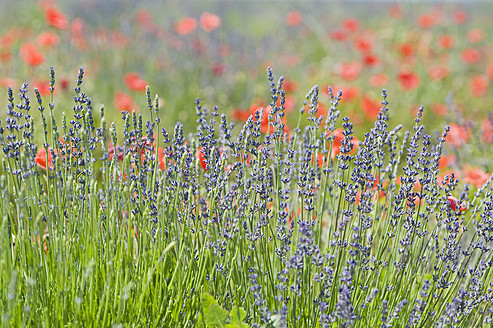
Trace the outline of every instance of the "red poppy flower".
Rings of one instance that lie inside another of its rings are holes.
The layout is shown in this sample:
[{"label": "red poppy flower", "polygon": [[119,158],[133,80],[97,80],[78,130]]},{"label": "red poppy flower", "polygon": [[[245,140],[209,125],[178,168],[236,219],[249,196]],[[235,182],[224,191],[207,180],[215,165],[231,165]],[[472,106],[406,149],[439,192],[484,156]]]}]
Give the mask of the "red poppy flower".
[{"label": "red poppy flower", "polygon": [[231,111],[231,117],[235,120],[243,122],[245,122],[250,116],[251,115],[249,110],[241,109],[242,108],[238,108]]},{"label": "red poppy flower", "polygon": [[[342,142],[344,139],[343,129],[337,129],[333,131],[332,135],[334,138],[332,146],[331,154],[331,158],[334,159],[337,155],[341,153]],[[353,145],[353,149],[352,149],[351,153],[353,153],[357,150],[359,143],[357,138],[353,137],[352,141]],[[330,131],[327,131],[327,137],[331,137]],[[318,157],[318,161],[320,164],[320,160]],[[322,160],[323,162],[323,157]]]},{"label": "red poppy flower", "polygon": [[[35,159],[36,163],[44,170],[48,169],[47,168],[47,166],[46,159],[47,159],[46,155],[47,155],[45,146],[38,149],[37,155]],[[48,164],[51,169],[53,166],[53,162],[52,149],[50,146],[48,149]],[[56,151],[55,149],[55,153],[56,155]]]},{"label": "red poppy flower", "polygon": [[359,28],[359,22],[357,19],[353,18],[346,18],[342,23],[343,28],[346,30],[350,32],[356,32]]},{"label": "red poppy flower", "polygon": [[[114,159],[113,158],[115,154],[115,148],[113,145],[109,145],[108,148],[109,159],[110,161]],[[116,152],[117,160],[119,161],[123,161],[124,157],[124,152],[120,149],[117,148],[120,146],[117,146]]]},{"label": "red poppy flower", "polygon": [[485,118],[487,119],[483,119],[481,125],[481,136],[484,142],[493,142],[493,120],[490,118]]},{"label": "red poppy flower", "polygon": [[368,53],[363,56],[363,61],[364,65],[369,66],[374,66],[378,65],[379,61],[379,57],[373,54]]},{"label": "red poppy flower", "polygon": [[176,33],[182,35],[186,35],[194,31],[197,27],[197,20],[191,17],[184,17],[184,18],[180,20],[175,24],[174,29]]},{"label": "red poppy flower", "polygon": [[39,52],[39,51],[36,46],[30,43],[25,43],[21,45],[20,50],[20,58],[27,64],[31,66],[37,66],[41,65],[44,61],[45,58],[43,54]]},{"label": "red poppy flower", "polygon": [[373,45],[368,36],[362,36],[356,40],[354,45],[357,50],[361,52],[369,52],[373,49],[372,48]]},{"label": "red poppy flower", "polygon": [[5,88],[10,87],[13,89],[15,88],[15,85],[17,85],[17,81],[11,78],[7,77],[1,77],[0,80],[0,86]]},{"label": "red poppy flower", "polygon": [[472,64],[478,63],[481,59],[481,54],[478,50],[471,48],[466,48],[468,49],[464,49],[461,53],[461,58],[465,63]]},{"label": "red poppy flower", "polygon": [[431,103],[431,108],[434,113],[439,116],[443,116],[445,115],[447,110],[447,106],[445,104],[441,103],[433,103],[432,105]]},{"label": "red poppy flower", "polygon": [[443,49],[448,49],[452,48],[455,44],[455,40],[452,36],[448,35],[441,35],[438,40],[438,41],[440,45]]},{"label": "red poppy flower", "polygon": [[347,36],[345,31],[340,29],[335,29],[331,31],[330,30],[329,36],[332,40],[337,41],[342,41],[346,40]]},{"label": "red poppy flower", "polygon": [[298,26],[302,21],[302,16],[299,12],[295,11],[291,11],[287,13],[286,16],[285,21],[286,19],[286,25],[291,26]]},{"label": "red poppy flower", "polygon": [[492,63],[488,64],[488,65],[486,69],[486,73],[488,77],[492,80],[493,80],[493,63]]},{"label": "red poppy flower", "polygon": [[450,130],[445,139],[447,143],[454,147],[460,147],[467,143],[470,137],[470,134],[467,128],[466,128],[461,125],[455,123],[451,123],[450,126]]},{"label": "red poppy flower", "polygon": [[[359,88],[356,86],[346,86],[348,87],[340,86],[337,86],[333,87],[333,92],[337,93],[339,90],[342,91],[342,95],[341,99],[346,103],[346,102],[350,102],[356,99],[359,95]],[[324,88],[324,89],[327,94],[329,94],[328,91],[328,87]]]},{"label": "red poppy flower", "polygon": [[418,19],[418,25],[422,28],[429,28],[436,24],[437,22],[437,16],[433,14],[422,14]]},{"label": "red poppy flower", "polygon": [[401,86],[404,90],[412,90],[418,87],[420,83],[420,80],[418,75],[412,72],[406,71],[402,71],[398,74],[398,78]]},{"label": "red poppy flower", "polygon": [[33,88],[37,88],[41,96],[51,95],[50,94],[50,86],[49,81],[45,80],[38,80],[33,82]]},{"label": "red poppy flower", "polygon": [[139,10],[136,15],[137,24],[141,27],[146,28],[144,29],[150,30],[153,24],[152,20],[152,16],[150,12],[146,10]]},{"label": "red poppy flower", "polygon": [[451,155],[449,156],[441,155],[440,159],[439,160],[439,170],[441,170],[448,167],[449,165],[449,163],[455,162],[455,157]]},{"label": "red poppy flower", "polygon": [[458,201],[455,197],[451,196],[448,196],[447,199],[448,204],[453,211],[458,211],[456,210],[462,211],[466,211],[467,209],[467,207],[465,205],[461,204],[461,205],[458,209],[459,203],[458,205]]},{"label": "red poppy flower", "polygon": [[354,62],[346,63],[342,63],[337,66],[336,69],[336,73],[343,79],[349,81],[355,80],[359,75],[361,71],[362,67],[361,63],[356,61]]},{"label": "red poppy flower", "polygon": [[447,68],[442,66],[430,66],[428,70],[428,74],[431,80],[436,81],[438,81],[444,79],[448,74],[449,73]]},{"label": "red poppy flower", "polygon": [[47,24],[54,27],[58,29],[65,30],[68,26],[68,17],[59,10],[58,9],[53,7],[48,7],[50,8],[45,9],[45,19]]},{"label": "red poppy flower", "polygon": [[470,91],[473,96],[478,97],[482,97],[486,95],[488,88],[489,84],[489,80],[487,76],[480,75],[476,75],[471,78],[470,83]]},{"label": "red poppy flower", "polygon": [[72,21],[71,26],[72,37],[82,37],[84,34],[84,21],[80,18],[76,18]]},{"label": "red poppy flower", "polygon": [[391,6],[390,5],[388,12],[389,16],[395,19],[401,18],[403,14],[403,12],[402,8],[399,4],[395,4]]},{"label": "red poppy flower", "polygon": [[199,164],[202,169],[207,172],[207,168],[208,164],[206,162],[203,148],[201,145],[197,150],[196,156],[197,156],[199,160]]},{"label": "red poppy flower", "polygon": [[289,79],[285,79],[283,83],[283,89],[287,92],[294,92],[298,90],[298,86],[297,82],[293,81]]},{"label": "red poppy flower", "polygon": [[51,32],[43,32],[37,36],[37,43],[41,46],[47,47],[54,46],[59,44],[60,40],[59,36],[55,33]]},{"label": "red poppy flower", "polygon": [[463,177],[464,175],[463,182],[465,183],[474,185],[477,188],[479,188],[490,178],[490,174],[489,174],[485,172],[481,169],[477,167],[466,166],[463,170]]},{"label": "red poppy flower", "polygon": [[145,91],[148,84],[145,80],[142,79],[138,73],[133,72],[125,75],[124,80],[126,85],[130,90],[135,91]]},{"label": "red poppy flower", "polygon": [[403,43],[398,46],[398,50],[403,57],[408,57],[413,56],[415,52],[414,47],[411,43]]},{"label": "red poppy flower", "polygon": [[207,32],[211,32],[221,26],[222,22],[221,18],[218,16],[208,12],[205,12],[200,15],[200,25],[203,30]]},{"label": "red poppy flower", "polygon": [[116,106],[118,110],[123,111],[123,110],[128,111],[136,110],[138,109],[134,103],[133,100],[132,96],[120,91],[117,91],[114,96],[115,100],[114,101]]},{"label": "red poppy flower", "polygon": [[367,119],[371,120],[376,119],[379,113],[382,106],[380,102],[374,99],[369,96],[365,95],[362,100],[362,110]]},{"label": "red poppy flower", "polygon": [[[284,105],[285,109],[283,110],[288,113],[292,112],[296,104],[296,99],[292,96],[289,95],[285,97],[285,101]],[[279,98],[276,103],[276,104],[279,108],[281,105],[281,99]]]},{"label": "red poppy flower", "polygon": [[456,24],[461,25],[465,23],[467,19],[467,13],[461,10],[458,10],[454,12],[453,17]]},{"label": "red poppy flower", "polygon": [[369,82],[372,87],[381,87],[386,86],[389,82],[389,78],[386,74],[382,73],[371,76],[369,79]]},{"label": "red poppy flower", "polygon": [[478,28],[477,28],[470,30],[467,35],[468,40],[472,43],[476,43],[480,42],[484,39],[485,35],[485,32],[482,30]]}]

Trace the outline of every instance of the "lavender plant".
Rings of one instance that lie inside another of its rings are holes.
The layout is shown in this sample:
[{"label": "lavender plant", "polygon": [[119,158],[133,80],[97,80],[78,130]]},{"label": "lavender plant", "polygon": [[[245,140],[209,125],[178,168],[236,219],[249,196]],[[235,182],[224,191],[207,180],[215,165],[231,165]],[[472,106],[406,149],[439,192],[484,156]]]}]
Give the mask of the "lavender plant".
[{"label": "lavender plant", "polygon": [[[146,94],[147,114],[122,112],[123,136],[118,136],[115,122],[108,127],[103,106],[96,115],[91,99],[82,90],[84,70],[80,69],[76,83],[73,114],[63,114],[61,124],[53,96],[56,75],[51,69],[49,114],[35,89],[41,123],[33,122],[27,84],[20,88],[16,105],[12,89],[8,89],[7,119],[0,126],[0,141],[4,154],[0,170],[2,224],[0,278],[2,325],[7,326],[30,326],[275,327],[488,327],[493,319],[492,247],[493,207],[491,179],[474,192],[451,175],[438,184],[439,163],[448,127],[436,141],[421,125],[422,107],[418,111],[413,131],[402,132],[400,126],[389,130],[387,92],[382,91],[382,107],[373,127],[360,142],[356,141],[350,117],[339,118],[340,93],[331,93],[331,107],[326,118],[318,114],[318,86],[311,89],[300,107],[298,125],[291,133],[285,127],[283,77],[276,81],[268,68],[271,112],[258,111],[238,130],[215,106],[211,111],[196,100],[197,133],[186,137],[179,122],[171,134],[160,126],[158,97],[153,100],[148,86]],[[44,143],[38,147],[34,142],[34,133],[43,132]],[[459,206],[452,204],[453,195],[459,195]],[[261,131],[266,117],[267,133]]]}]

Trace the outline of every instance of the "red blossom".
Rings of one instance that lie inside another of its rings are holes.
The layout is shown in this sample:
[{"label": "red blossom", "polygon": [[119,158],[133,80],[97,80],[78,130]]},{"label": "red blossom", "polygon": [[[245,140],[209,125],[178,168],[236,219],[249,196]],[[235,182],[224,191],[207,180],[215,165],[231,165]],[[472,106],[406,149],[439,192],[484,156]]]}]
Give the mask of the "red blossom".
[{"label": "red blossom", "polygon": [[438,81],[443,79],[447,76],[449,72],[447,68],[442,66],[437,66],[430,66],[428,70],[428,74],[431,80]]},{"label": "red blossom", "polygon": [[411,90],[415,89],[419,86],[420,82],[419,76],[413,72],[407,71],[402,71],[398,74],[398,78],[401,86],[404,90]]},{"label": "red blossom", "polygon": [[369,78],[369,82],[372,87],[381,87],[386,86],[389,82],[389,78],[385,73],[381,73],[372,76]]},{"label": "red blossom", "polygon": [[464,49],[461,53],[461,58],[465,63],[472,64],[478,63],[481,59],[481,54],[479,51],[479,50],[472,48],[466,48],[468,49]]},{"label": "red blossom", "polygon": [[471,30],[470,30],[467,35],[469,42],[473,43],[477,43],[481,42],[484,38],[485,37],[485,33],[482,29],[476,28]]},{"label": "red blossom", "polygon": [[382,106],[380,102],[367,95],[365,95],[362,100],[362,110],[367,119],[371,120],[375,119],[378,115]]},{"label": "red blossom", "polygon": [[207,12],[205,12],[200,15],[200,25],[203,30],[207,32],[211,32],[216,29],[220,27],[222,23],[222,21],[220,17],[214,14]]},{"label": "red blossom", "polygon": [[133,100],[132,96],[120,91],[115,92],[114,100],[115,104],[118,110],[123,111],[123,110],[128,111],[136,110],[137,108],[134,103]]},{"label": "red blossom", "polygon": [[433,14],[422,14],[418,19],[418,25],[422,28],[429,28],[433,26],[437,23],[437,16]]},{"label": "red blossom", "polygon": [[455,123],[451,123],[450,126],[450,130],[445,138],[447,143],[456,148],[460,147],[467,143],[470,137],[470,133],[467,128],[461,125]]},{"label": "red blossom", "polygon": [[68,17],[64,14],[58,9],[54,7],[49,7],[45,9],[45,19],[47,24],[54,27],[58,29],[65,30],[68,26]]},{"label": "red blossom", "polygon": [[329,32],[329,34],[330,38],[335,41],[343,41],[347,39],[347,35],[345,31],[340,29],[335,29]]},{"label": "red blossom", "polygon": [[[42,148],[39,148],[35,159],[36,163],[44,170],[48,169],[47,168],[47,162],[46,164],[47,157],[46,148],[44,147],[40,147]],[[48,149],[48,159],[49,167],[52,168],[53,166],[53,162],[52,149],[50,146]],[[56,150],[54,152],[56,155]]]},{"label": "red blossom", "polygon": [[374,66],[378,65],[379,61],[379,57],[374,54],[368,53],[363,56],[363,63],[367,66]]},{"label": "red blossom", "polygon": [[350,32],[356,32],[359,28],[359,22],[357,19],[353,18],[346,18],[342,23],[343,28],[346,30]]},{"label": "red blossom", "polygon": [[295,11],[291,11],[286,14],[285,22],[286,20],[286,25],[291,26],[297,26],[301,24],[302,20],[302,16],[299,12]]},{"label": "red blossom", "polygon": [[438,40],[438,41],[440,45],[443,49],[448,49],[452,48],[455,44],[455,39],[451,36],[447,34],[443,35],[441,35]]},{"label": "red blossom", "polygon": [[408,57],[413,56],[415,52],[414,47],[411,43],[403,43],[398,46],[398,50],[403,57]]},{"label": "red blossom", "polygon": [[21,45],[20,50],[20,58],[27,64],[31,66],[37,66],[41,65],[44,61],[45,57],[44,56],[38,49],[36,46],[30,43],[25,43]]},{"label": "red blossom", "polygon": [[488,90],[489,82],[489,80],[487,76],[481,75],[476,75],[471,78],[470,83],[470,92],[473,96],[478,97],[482,97],[486,95]]},{"label": "red blossom", "polygon": [[45,80],[38,80],[33,82],[33,88],[37,88],[41,96],[51,95],[50,94],[50,86],[49,81]]},{"label": "red blossom", "polygon": [[448,196],[447,199],[448,204],[453,211],[458,211],[456,210],[462,211],[466,211],[467,209],[467,207],[463,204],[460,205],[460,207],[458,207],[458,201],[455,197],[451,196]]},{"label": "red blossom", "polygon": [[460,25],[464,24],[467,20],[467,13],[461,10],[456,10],[453,15],[454,21],[459,25]]},{"label": "red blossom", "polygon": [[403,12],[402,8],[399,4],[395,4],[391,6],[390,5],[388,12],[389,16],[395,19],[401,18],[403,14]]},{"label": "red blossom", "polygon": [[462,181],[467,184],[471,184],[477,188],[479,188],[490,178],[490,174],[487,173],[480,168],[476,167],[469,166],[465,166],[463,170],[463,175],[464,177]]},{"label": "red blossom", "polygon": [[361,71],[362,67],[361,63],[356,61],[355,62],[343,63],[339,64],[336,68],[336,73],[343,79],[349,81],[355,80],[359,75]]},{"label": "red blossom", "polygon": [[132,72],[127,74],[126,74],[124,78],[125,83],[128,88],[133,91],[145,91],[148,84],[145,80],[142,79],[138,73]]},{"label": "red blossom", "polygon": [[194,31],[197,27],[197,20],[191,17],[184,17],[175,24],[174,29],[177,34],[181,35],[185,35],[189,34]]},{"label": "red blossom", "polygon": [[57,45],[60,43],[60,39],[58,35],[56,33],[52,32],[43,32],[38,35],[37,39],[37,43],[41,46],[48,47]]}]

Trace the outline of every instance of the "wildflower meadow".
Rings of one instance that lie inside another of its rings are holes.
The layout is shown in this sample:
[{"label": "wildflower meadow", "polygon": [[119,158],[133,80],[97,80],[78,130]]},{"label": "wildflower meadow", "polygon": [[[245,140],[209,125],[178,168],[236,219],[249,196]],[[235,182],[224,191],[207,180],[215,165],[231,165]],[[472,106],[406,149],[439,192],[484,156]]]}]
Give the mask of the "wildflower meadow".
[{"label": "wildflower meadow", "polygon": [[2,327],[449,327],[491,327],[493,323],[493,92],[492,2],[419,3],[383,2],[378,3],[245,1],[45,1],[4,2],[0,27],[0,141],[2,152],[0,163],[0,310]]}]

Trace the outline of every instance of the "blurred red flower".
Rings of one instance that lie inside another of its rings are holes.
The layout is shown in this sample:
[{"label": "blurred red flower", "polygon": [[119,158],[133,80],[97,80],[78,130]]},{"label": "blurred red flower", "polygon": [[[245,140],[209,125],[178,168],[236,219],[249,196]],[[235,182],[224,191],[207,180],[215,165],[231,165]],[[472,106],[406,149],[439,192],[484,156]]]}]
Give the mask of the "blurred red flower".
[{"label": "blurred red flower", "polygon": [[231,115],[232,119],[243,122],[245,122],[250,116],[251,115],[249,110],[241,109],[242,108],[232,109]]},{"label": "blurred red flower", "polygon": [[174,29],[177,34],[184,35],[188,34],[194,31],[197,27],[197,20],[191,17],[184,17],[175,24]]},{"label": "blurred red flower", "polygon": [[477,43],[481,42],[484,38],[485,36],[485,32],[482,30],[478,28],[477,28],[470,30],[467,35],[469,42],[473,43]]},{"label": "blurred red flower", "polygon": [[299,12],[295,11],[291,11],[287,13],[286,16],[285,21],[286,19],[286,25],[291,26],[298,26],[302,21],[302,16]]},{"label": "blurred red flower", "polygon": [[375,66],[379,64],[379,57],[374,54],[372,54],[368,53],[363,56],[363,61],[364,65],[369,66]]},{"label": "blurred red flower", "polygon": [[37,43],[41,46],[47,47],[54,46],[59,44],[60,40],[59,36],[56,33],[52,32],[43,32],[38,35],[37,39]]},{"label": "blurred red flower", "polygon": [[[332,134],[334,138],[332,146],[331,154],[331,158],[334,159],[337,155],[341,153],[342,142],[344,139],[343,129],[335,129]],[[352,149],[351,153],[354,153],[357,149],[359,145],[359,140],[355,137],[353,137],[352,141],[353,145],[353,149]],[[321,158],[320,157],[317,159],[320,166],[322,166],[320,162],[321,159],[323,163],[323,157]],[[330,131],[326,132],[327,137],[331,137]]]},{"label": "blurred red flower", "polygon": [[481,135],[484,141],[487,142],[493,142],[493,121],[491,118],[487,118],[483,120],[481,124]]},{"label": "blurred red flower", "polygon": [[[43,147],[39,148],[35,159],[36,163],[44,170],[48,169],[47,168],[47,162],[46,164],[47,156],[46,149],[47,148]],[[53,166],[53,162],[52,149],[50,146],[48,149],[48,164],[51,169]],[[56,150],[54,152],[56,155]]]},{"label": "blurred red flower", "polygon": [[393,5],[389,7],[388,13],[390,17],[397,19],[402,17],[403,13],[402,7],[398,4],[393,4]]},{"label": "blurred red flower", "polygon": [[388,84],[389,82],[389,77],[384,73],[379,73],[381,74],[376,74],[372,76],[369,78],[369,82],[372,87],[382,87]]},{"label": "blurred red flower", "polygon": [[[354,86],[346,86],[348,87],[342,86],[334,86],[333,88],[333,92],[336,93],[340,90],[342,91],[342,98],[341,98],[344,102],[345,103],[350,102],[356,99],[359,95],[359,89],[358,87],[353,85]],[[328,89],[328,85],[327,87],[323,89],[325,90],[326,94],[329,94]]]},{"label": "blurred red flower", "polygon": [[33,88],[37,88],[41,96],[50,95],[50,86],[49,81],[45,80],[38,80],[33,82]]},{"label": "blurred red flower", "polygon": [[462,203],[458,209],[458,201],[455,197],[451,196],[448,196],[447,200],[448,202],[448,204],[453,211],[458,211],[456,210],[462,211],[466,211],[467,209],[467,207],[463,204]]},{"label": "blurred red flower", "polygon": [[450,130],[445,139],[448,144],[452,146],[457,148],[462,146],[467,143],[470,137],[470,134],[467,128],[461,125],[455,123],[451,123],[450,126]]},{"label": "blurred red flower", "polygon": [[350,32],[356,32],[359,28],[359,22],[357,19],[353,18],[346,18],[342,23],[343,28],[346,30]]},{"label": "blurred red flower", "polygon": [[6,88],[10,86],[13,90],[17,84],[17,81],[11,78],[7,77],[1,77],[0,80],[0,86],[4,88]]},{"label": "blurred red flower", "polygon": [[124,78],[125,83],[128,88],[133,91],[145,91],[148,84],[145,80],[142,79],[138,73],[132,72],[127,74],[126,74]]},{"label": "blurred red flower", "polygon": [[141,27],[145,28],[145,29],[149,30],[151,29],[153,24],[152,20],[152,16],[150,12],[142,9],[143,10],[139,10],[136,15],[137,24]]},{"label": "blurred red flower", "polygon": [[418,87],[420,83],[420,80],[418,75],[412,72],[408,71],[402,71],[398,74],[398,78],[401,86],[404,90],[412,90]]},{"label": "blurred red flower", "polygon": [[367,119],[371,120],[376,119],[379,113],[382,106],[380,102],[367,95],[364,95],[362,101],[362,110]]},{"label": "blurred red flower", "polygon": [[454,12],[453,17],[456,24],[461,25],[465,23],[467,19],[467,13],[461,10],[458,10]]},{"label": "blurred red flower", "polygon": [[463,182],[466,183],[474,185],[476,188],[480,188],[490,177],[490,174],[484,172],[481,168],[469,166],[465,166],[463,170]]},{"label": "blurred red flower", "polygon": [[486,95],[488,88],[489,84],[489,80],[487,76],[481,75],[476,75],[471,78],[470,83],[470,92],[473,96],[477,97],[481,97]]},{"label": "blurred red flower", "polygon": [[448,49],[452,48],[455,44],[455,39],[451,36],[447,34],[443,35],[441,35],[438,40],[438,41],[440,45],[443,49]]},{"label": "blurred red flower", "polygon": [[336,66],[336,72],[342,79],[347,80],[349,81],[354,80],[358,77],[361,71],[362,67],[361,63],[356,61],[352,62],[346,63],[340,63],[340,64]]},{"label": "blurred red flower", "polygon": [[465,63],[472,64],[478,63],[481,59],[481,55],[479,51],[477,49],[471,48],[466,48],[468,49],[464,49],[461,53],[461,58]]},{"label": "blurred red flower", "polygon": [[30,43],[23,43],[20,48],[20,58],[27,64],[31,66],[37,66],[43,63],[45,58],[43,54],[38,50],[36,46]]},{"label": "blurred red flower", "polygon": [[136,110],[138,109],[134,104],[132,96],[120,91],[117,91],[114,96],[114,101],[116,106],[118,110],[123,111],[123,110],[128,111]]},{"label": "blurred red flower", "polygon": [[45,9],[45,19],[47,24],[54,27],[58,29],[65,30],[68,26],[68,17],[55,7],[49,7]]},{"label": "blurred red flower", "polygon": [[342,41],[346,40],[347,36],[345,31],[340,29],[335,29],[329,32],[329,34],[330,38],[335,41]]},{"label": "blurred red flower", "polygon": [[432,105],[431,103],[431,108],[434,113],[439,116],[443,116],[445,115],[447,110],[447,106],[445,104],[441,103],[433,103]]},{"label": "blurred red flower", "polygon": [[362,36],[355,41],[354,45],[357,50],[363,52],[368,52],[372,50],[373,43],[372,45],[372,43],[367,36]]},{"label": "blurred red flower", "polygon": [[447,76],[449,72],[447,68],[443,66],[439,66],[437,65],[435,66],[430,66],[428,70],[428,74],[431,80],[436,81],[442,80],[443,79]]},{"label": "blurred red flower", "polygon": [[422,28],[429,28],[433,26],[437,23],[437,16],[433,14],[422,14],[418,19],[418,25]]},{"label": "blurred red flower", "polygon": [[218,16],[208,12],[205,12],[200,15],[200,25],[203,30],[207,32],[211,32],[221,26],[222,22],[221,18]]},{"label": "blurred red flower", "polygon": [[404,43],[403,43],[398,46],[398,50],[403,57],[408,57],[413,56],[415,52],[414,47],[411,43],[406,43],[408,42]]}]

